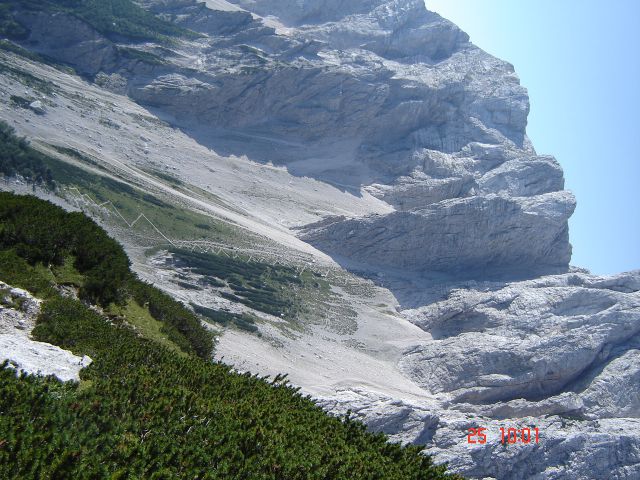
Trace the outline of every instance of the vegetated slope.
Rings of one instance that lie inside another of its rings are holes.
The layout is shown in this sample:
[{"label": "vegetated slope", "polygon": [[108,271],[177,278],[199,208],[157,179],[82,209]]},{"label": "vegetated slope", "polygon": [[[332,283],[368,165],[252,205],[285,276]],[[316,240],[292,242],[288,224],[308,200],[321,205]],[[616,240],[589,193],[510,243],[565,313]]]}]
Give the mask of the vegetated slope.
[{"label": "vegetated slope", "polygon": [[[203,360],[211,339],[192,314],[153,287],[139,282],[129,270],[127,258],[119,245],[94,223],[80,213],[70,213],[37,198],[0,193],[0,279],[29,290],[45,299],[33,337],[91,357],[95,362],[81,373],[81,384],[59,382],[52,378],[19,376],[5,367],[0,372],[0,478],[300,478],[339,478],[430,479],[445,478],[444,467],[433,467],[430,458],[420,455],[420,448],[388,443],[385,435],[368,433],[360,422],[328,416],[309,399],[301,396],[280,377],[271,382],[254,376],[233,373],[228,366]],[[105,307],[112,302],[123,304],[131,300],[148,307],[150,314],[165,325],[168,337],[190,355],[184,356],[141,335],[124,316],[107,318],[89,305],[95,302]],[[80,295],[86,302],[59,295],[58,284],[80,284]]]},{"label": "vegetated slope", "polygon": [[16,137],[14,129],[5,122],[0,120],[0,174],[12,177],[18,174],[22,176],[28,181],[38,184],[45,184],[50,187],[55,187],[53,180],[51,170],[47,167],[42,158],[42,154],[30,148],[26,139]]},{"label": "vegetated slope", "polygon": [[[0,246],[3,250],[3,273],[9,274],[23,270],[22,261],[34,265],[43,265],[48,269],[65,267],[76,271],[83,277],[78,286],[80,298],[89,303],[108,308],[111,304],[122,305],[134,300],[141,305],[148,304],[151,315],[163,324],[162,331],[186,353],[194,353],[206,359],[211,354],[213,343],[212,336],[189,310],[174,303],[166,295],[141,281],[129,269],[129,261],[121,246],[92,221],[79,212],[68,213],[57,207],[32,197],[23,198],[2,192],[0,199]],[[33,291],[28,282],[23,287]]]},{"label": "vegetated slope", "polygon": [[83,20],[104,35],[114,38],[120,36],[142,41],[151,40],[166,42],[173,36],[196,38],[198,34],[164,21],[141,7],[131,0],[22,0],[5,0],[0,7],[0,33],[11,38],[23,38],[28,35],[28,29],[12,16],[12,9],[19,5],[23,9],[35,11],[45,11],[51,14],[63,12],[72,14]]}]

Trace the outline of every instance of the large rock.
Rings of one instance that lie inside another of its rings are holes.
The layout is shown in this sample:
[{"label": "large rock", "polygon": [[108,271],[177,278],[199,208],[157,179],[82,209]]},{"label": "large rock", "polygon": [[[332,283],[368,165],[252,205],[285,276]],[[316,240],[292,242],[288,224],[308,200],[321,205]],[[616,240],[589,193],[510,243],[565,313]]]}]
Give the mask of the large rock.
[{"label": "large rock", "polygon": [[[610,365],[612,373],[625,367],[637,368],[635,355],[624,357],[626,351],[635,349],[640,331],[640,296],[637,289],[640,272],[620,277],[628,281],[623,291],[599,286],[596,278],[578,272],[503,285],[495,284],[486,289],[454,290],[446,300],[407,312],[407,317],[422,328],[430,332],[436,341],[407,352],[401,363],[403,369],[428,391],[453,393],[457,401],[478,404],[517,399],[540,399],[563,391],[575,380],[590,370],[598,369],[620,356],[619,364]],[[638,396],[640,390],[610,393],[612,405],[619,410],[625,395]],[[600,408],[594,393],[603,387],[593,384],[588,395],[595,408]],[[613,400],[614,395],[624,395],[621,400]],[[633,410],[633,401],[627,406]]]},{"label": "large rock", "polygon": [[79,373],[81,369],[91,364],[92,360],[87,356],[80,357],[57,346],[31,339],[31,333],[36,323],[36,319],[40,312],[40,300],[35,298],[24,290],[12,287],[0,281],[0,363],[8,360],[8,367],[20,372],[45,376],[53,375],[62,381],[79,380]]},{"label": "large rock", "polygon": [[566,192],[554,192],[533,197],[509,197],[496,195],[472,196],[462,199],[445,200],[420,209],[349,220],[339,219],[332,223],[323,222],[318,227],[308,226],[302,238],[319,248],[362,263],[413,270],[418,272],[437,271],[482,278],[497,273],[524,276],[567,268],[572,251],[568,242],[567,220],[575,208],[574,197]]}]

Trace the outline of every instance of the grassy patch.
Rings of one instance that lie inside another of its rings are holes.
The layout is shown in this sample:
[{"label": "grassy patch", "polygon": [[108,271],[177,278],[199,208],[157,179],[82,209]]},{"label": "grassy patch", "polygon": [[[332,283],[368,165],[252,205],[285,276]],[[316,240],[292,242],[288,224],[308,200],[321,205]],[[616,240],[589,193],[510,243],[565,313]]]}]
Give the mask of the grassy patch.
[{"label": "grassy patch", "polygon": [[[86,164],[104,171],[107,169],[100,163],[87,155],[83,154],[72,148],[55,145],[50,145],[54,150],[62,154]],[[49,162],[54,164],[59,163],[54,160],[50,158]],[[77,172],[78,170],[74,171]]]},{"label": "grassy patch", "polygon": [[170,174],[163,172],[155,170],[151,170],[153,171],[148,171],[146,172],[163,180],[174,186],[178,186],[182,185],[182,181],[180,180],[176,177]]},{"label": "grassy patch", "polygon": [[83,287],[86,278],[76,270],[74,266],[75,260],[74,256],[67,256],[61,265],[53,265],[50,270],[53,275],[53,280],[60,285],[67,285],[79,288]]},{"label": "grassy patch", "polygon": [[[161,199],[157,196],[143,191],[122,181],[93,173],[79,167],[55,158],[43,156],[43,160],[57,184],[78,188],[83,194],[87,194],[98,203],[111,202],[128,222],[132,222],[142,213],[167,236],[172,239],[187,239],[206,238],[212,241],[226,241],[238,236],[237,232],[230,226],[205,215],[175,206]],[[56,150],[74,159],[103,170],[104,166],[83,154],[72,149],[56,146],[51,146]],[[134,231],[157,239],[156,243],[166,243],[146,221],[139,221]],[[110,221],[122,227],[124,222],[111,210]],[[211,228],[205,232],[199,225],[208,224]],[[104,217],[104,211],[95,210],[94,214]]]},{"label": "grassy patch", "polygon": [[148,306],[142,307],[134,299],[129,299],[124,306],[111,305],[109,312],[124,319],[138,331],[142,336],[158,343],[169,349],[179,353],[185,355],[169,337],[163,331],[163,323],[155,319],[149,311]]},{"label": "grassy patch", "polygon": [[256,324],[256,316],[246,313],[238,314],[226,311],[213,309],[195,304],[191,304],[196,313],[204,317],[208,321],[223,326],[234,326],[240,329],[254,333],[258,331],[258,327]]}]

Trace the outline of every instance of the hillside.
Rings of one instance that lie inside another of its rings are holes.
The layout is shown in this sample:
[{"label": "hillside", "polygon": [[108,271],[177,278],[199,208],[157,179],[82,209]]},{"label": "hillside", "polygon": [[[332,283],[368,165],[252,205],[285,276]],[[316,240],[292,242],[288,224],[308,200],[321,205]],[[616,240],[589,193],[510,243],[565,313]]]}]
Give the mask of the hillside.
[{"label": "hillside", "polygon": [[[39,199],[0,193],[0,279],[27,289],[44,300],[32,336],[37,340],[62,347],[78,355],[88,355],[94,362],[82,371],[80,382],[61,383],[55,377],[17,376],[6,359],[0,371],[0,477],[5,478],[288,478],[369,478],[426,479],[449,478],[416,448],[390,444],[384,435],[367,433],[363,425],[347,417],[333,419],[279,376],[272,380],[233,373],[227,365],[209,362],[210,334],[181,306],[152,287],[138,281],[128,269],[125,252],[99,228],[82,214],[68,213]],[[76,286],[85,303],[67,294],[61,287]],[[146,328],[154,322],[162,326],[153,334]],[[105,311],[91,306],[93,300],[105,307]]]},{"label": "hillside", "polygon": [[[208,340],[196,346],[200,323],[217,338],[214,357],[237,371],[260,376],[286,374],[293,385],[332,415],[351,415],[395,441],[417,445],[438,464],[468,478],[522,479],[637,478],[640,474],[640,440],[631,432],[640,425],[640,271],[600,277],[572,264],[568,223],[577,201],[565,187],[561,161],[536,151],[526,132],[529,98],[512,65],[477,48],[457,26],[425,8],[423,0],[205,0],[115,0],[103,1],[49,0],[45,2],[0,2],[0,117],[4,141],[0,189],[36,195],[73,212],[83,211],[122,246],[137,277],[165,293],[103,273],[94,265],[79,273],[54,263],[53,270],[93,280],[70,286],[83,300],[100,304],[109,316],[128,317],[147,338],[182,355],[204,355]],[[540,441],[504,445],[499,429],[539,429]],[[469,444],[467,434],[474,428],[487,428],[487,442]],[[102,278],[122,287],[100,291]],[[163,311],[172,298],[183,306]]]}]

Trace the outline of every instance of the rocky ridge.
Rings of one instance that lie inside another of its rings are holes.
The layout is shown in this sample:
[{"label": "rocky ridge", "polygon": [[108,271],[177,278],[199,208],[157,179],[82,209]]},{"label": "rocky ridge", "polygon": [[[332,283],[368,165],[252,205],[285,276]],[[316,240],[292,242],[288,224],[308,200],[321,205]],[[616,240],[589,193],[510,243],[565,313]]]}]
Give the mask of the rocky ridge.
[{"label": "rocky ridge", "polygon": [[[265,374],[281,369],[332,412],[343,413],[349,408],[372,427],[403,441],[426,444],[426,451],[470,478],[636,478],[640,473],[640,444],[633,434],[640,411],[638,336],[640,328],[640,271],[601,279],[569,265],[571,253],[567,224],[576,202],[564,188],[563,172],[554,158],[537,154],[525,134],[529,99],[510,65],[479,50],[458,27],[425,9],[421,1],[246,0],[205,2],[145,0],[142,5],[204,36],[163,46],[150,42],[132,44],[100,34],[76,18],[61,13],[50,19],[29,11],[15,14],[32,32],[21,45],[72,65],[79,73],[116,93],[105,98],[126,105],[116,94],[125,94],[203,145],[230,160],[223,160],[189,146],[189,160],[168,151],[173,140],[188,145],[182,134],[156,126],[144,135],[152,140],[144,155],[184,170],[185,161],[194,172],[189,182],[217,182],[248,216],[258,217],[281,235],[295,234],[346,267],[376,280],[377,294],[400,313],[375,310],[373,299],[364,306],[351,299],[358,314],[353,348],[335,349],[345,339],[318,328],[293,341],[282,338],[284,355],[254,338],[231,333],[221,339],[220,355]],[[247,197],[251,173],[242,158],[280,170],[261,176],[267,182],[289,181],[286,217],[265,200],[278,189]],[[539,444],[501,446],[498,427],[537,425],[543,438]],[[467,445],[466,436],[469,427],[488,427],[489,439],[486,445]],[[30,117],[25,132],[52,134],[45,118]],[[162,58],[152,63],[125,57],[124,45]],[[323,208],[310,213],[309,187],[322,188]],[[106,163],[128,162],[115,147],[103,156]],[[193,294],[159,282],[178,296],[191,301]],[[204,170],[207,161],[216,165],[216,175]],[[50,107],[48,117],[68,114]],[[129,132],[122,128],[118,137],[129,140]],[[76,128],[77,141],[88,133]],[[125,116],[112,113],[124,127]],[[99,95],[87,86],[86,95]]]}]

